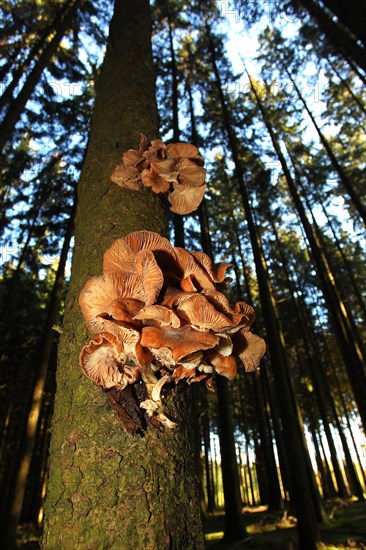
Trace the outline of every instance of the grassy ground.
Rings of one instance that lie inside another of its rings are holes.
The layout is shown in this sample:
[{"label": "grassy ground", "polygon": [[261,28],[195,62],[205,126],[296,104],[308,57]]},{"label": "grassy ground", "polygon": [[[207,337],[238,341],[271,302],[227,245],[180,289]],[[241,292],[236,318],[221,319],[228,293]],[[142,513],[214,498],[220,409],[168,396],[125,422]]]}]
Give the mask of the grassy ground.
[{"label": "grassy ground", "polygon": [[[294,550],[298,548],[297,542],[296,519],[287,513],[271,513],[262,508],[245,510],[244,519],[250,537],[236,543],[224,544],[223,540],[224,518],[223,514],[209,517],[205,522],[204,527],[207,544],[207,548],[213,550],[238,550],[242,549],[259,550]],[[323,550],[334,550],[343,549],[366,550],[366,502],[350,502],[338,500],[326,504],[326,511],[329,519],[326,525],[320,527],[322,545],[319,547]]]}]

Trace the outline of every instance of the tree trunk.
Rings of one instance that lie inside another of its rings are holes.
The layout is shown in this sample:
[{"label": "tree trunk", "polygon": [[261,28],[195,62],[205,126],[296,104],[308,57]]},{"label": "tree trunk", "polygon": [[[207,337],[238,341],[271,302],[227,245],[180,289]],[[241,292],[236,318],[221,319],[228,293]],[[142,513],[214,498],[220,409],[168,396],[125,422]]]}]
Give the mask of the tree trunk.
[{"label": "tree trunk", "polygon": [[268,480],[268,507],[272,510],[280,510],[282,507],[282,502],[281,491],[278,476],[273,446],[268,420],[264,403],[264,399],[260,381],[257,373],[253,373],[253,384],[255,395],[255,401],[257,408],[257,413],[259,425],[259,433],[265,461],[266,468],[265,469]]},{"label": "tree trunk", "polygon": [[[204,197],[197,210],[200,224],[200,238],[203,251],[211,257],[213,257],[212,245],[211,240],[209,226],[209,221],[206,201]],[[186,89],[188,93],[190,122],[191,126],[191,143],[198,147],[199,139],[196,120],[192,90],[190,80],[190,76],[186,82]]]},{"label": "tree trunk", "polygon": [[312,437],[313,443],[315,450],[316,460],[318,468],[321,481],[323,498],[325,499],[333,498],[337,498],[336,489],[334,485],[333,479],[330,473],[329,466],[327,460],[323,460],[320,450],[319,443],[319,437],[317,436],[317,432],[311,422],[309,427]]},{"label": "tree trunk", "polygon": [[57,319],[64,280],[65,267],[70,246],[70,242],[73,234],[74,216],[74,211],[69,220],[55,280],[50,300],[43,341],[41,345],[39,369],[33,393],[30,411],[27,424],[25,444],[18,469],[15,487],[14,497],[10,508],[9,529],[8,534],[9,540],[14,540],[16,529],[21,515],[27,479],[32,458],[44,394],[54,337],[53,326]]},{"label": "tree trunk", "polygon": [[90,276],[102,273],[102,254],[113,241],[133,231],[142,229],[165,233],[167,225],[165,213],[160,198],[149,190],[131,191],[122,189],[111,183],[109,178],[123,151],[136,147],[141,131],[151,139],[157,137],[157,122],[152,55],[149,5],[147,0],[116,0],[107,49],[98,85],[88,149],[79,184],[79,200],[75,229],[75,244],[72,273],[59,352],[59,363],[51,448],[50,473],[46,503],[43,548],[119,548],[124,550],[141,548],[202,549],[204,545],[194,471],[194,439],[190,419],[190,401],[184,391],[173,399],[168,398],[166,404],[169,416],[178,422],[178,427],[172,430],[146,432],[144,436],[127,436],[121,430],[115,415],[106,403],[104,395],[83,376],[78,365],[78,354],[88,338],[77,302],[80,291]]},{"label": "tree trunk", "polygon": [[257,274],[263,312],[266,325],[267,340],[280,408],[288,463],[290,468],[291,488],[291,499],[297,514],[300,547],[305,550],[315,549],[319,539],[319,535],[310,487],[310,474],[306,459],[307,451],[296,399],[291,385],[290,378],[285,352],[285,344],[279,323],[260,238],[253,217],[248,194],[245,184],[243,171],[239,159],[239,153],[236,137],[231,125],[229,112],[226,103],[222,88],[220,74],[217,66],[214,43],[210,34],[210,29],[206,25],[206,32],[208,37],[212,66],[217,86],[218,95],[222,110],[224,129],[227,135],[235,167],[235,171],[239,186],[248,225],[253,251]]},{"label": "tree trunk", "polygon": [[55,53],[66,31],[71,25],[80,5],[83,0],[75,0],[70,9],[60,23],[53,37],[41,54],[37,62],[28,76],[21,91],[15,99],[11,103],[0,125],[0,156],[6,144],[11,137],[15,127],[20,118],[23,111],[34,90],[40,79],[41,75]]},{"label": "tree trunk", "polygon": [[[247,534],[244,524],[242,512],[242,505],[240,493],[240,482],[237,463],[235,446],[234,429],[232,417],[230,396],[227,380],[219,376],[216,378],[219,434],[221,465],[225,505],[225,518],[224,541],[231,542],[245,538]],[[208,238],[208,250],[204,248],[206,240],[202,239],[203,250],[207,253],[212,250],[212,244],[206,227],[202,234]]]},{"label": "tree trunk", "polygon": [[360,67],[366,72],[366,52],[347,31],[338,24],[334,22],[332,18],[313,0],[295,0],[300,2],[308,11],[313,19],[317,22],[319,28],[325,35],[330,44],[343,53],[348,56]]},{"label": "tree trunk", "polygon": [[[255,372],[251,376],[255,398],[256,411],[256,415],[258,423],[258,428],[261,445],[261,450],[263,455],[265,466],[264,470],[267,480],[267,502],[270,509],[274,510],[278,510],[282,508],[282,499],[273,446],[272,441],[272,436],[269,424],[265,399],[259,373]],[[244,277],[247,300],[250,305],[253,305],[252,294],[249,282],[248,271],[240,241],[237,223],[233,212],[231,210],[230,216],[233,232],[235,236],[237,253],[241,261],[241,265]],[[266,364],[263,362],[261,371],[266,368]],[[237,275],[237,283],[240,289],[240,281]]]},{"label": "tree trunk", "polygon": [[[177,67],[173,37],[173,25],[170,12],[169,2],[165,0],[165,7],[168,23],[169,47],[171,62],[172,92],[172,108],[173,142],[179,142],[180,137],[179,118],[179,101],[178,86]],[[184,217],[173,213],[174,241],[175,246],[180,247],[185,247],[184,224]]]},{"label": "tree trunk", "polygon": [[[332,233],[333,239],[339,253],[343,261],[344,267],[348,274],[349,280],[352,286],[352,293],[354,293],[356,299],[360,310],[362,313],[365,323],[366,321],[366,303],[364,298],[357,283],[355,276],[352,269],[352,266],[346,255],[344,251],[340,240],[337,235],[332,223],[332,222],[326,209],[324,206],[323,202],[320,201],[321,208],[323,213],[327,220],[328,227],[329,227]],[[311,214],[314,220],[313,212],[311,210]],[[323,239],[323,241],[323,247],[325,244]]]},{"label": "tree trunk", "polygon": [[366,109],[364,104],[362,101],[353,91],[350,84],[342,76],[337,69],[335,65],[332,61],[329,56],[326,56],[326,59],[332,70],[336,75],[339,80],[347,91],[358,106],[363,116],[365,116],[366,114]]},{"label": "tree trunk", "polygon": [[339,163],[334,154],[330,145],[320,129],[312,113],[308,107],[306,102],[303,97],[299,88],[285,65],[282,65],[286,72],[297,93],[298,96],[304,107],[316,130],[320,140],[327,153],[328,156],[344,187],[351,199],[366,227],[366,208],[362,203],[358,194],[354,188],[351,181],[342,167]]},{"label": "tree trunk", "polygon": [[262,102],[248,73],[254,95],[270,137],[285,176],[290,192],[295,204],[312,251],[326,301],[338,338],[340,347],[344,360],[363,424],[366,432],[366,380],[363,362],[362,353],[355,339],[349,320],[335,284],[334,279],[321,247],[318,243],[316,235],[308,220],[295,182],[292,177],[281,149],[276,135]]},{"label": "tree trunk", "polygon": [[[344,481],[336,449],[331,432],[326,409],[326,403],[329,402],[335,420],[339,429],[339,434],[342,439],[343,433],[339,424],[332,396],[329,390],[327,380],[323,373],[323,366],[321,360],[321,351],[317,349],[313,358],[310,348],[310,344],[312,339],[307,330],[307,324],[295,298],[296,289],[295,289],[289,273],[284,252],[270,208],[265,203],[265,207],[266,216],[269,221],[279,249],[282,266],[284,271],[297,320],[303,336],[303,342],[309,373],[314,383],[314,391],[320,415],[323,425],[328,444],[334,474],[336,479],[338,490],[338,495],[342,498],[346,498],[350,496]],[[346,455],[348,449],[344,449]]]},{"label": "tree trunk", "polygon": [[236,137],[230,123],[230,118],[222,88],[220,76],[216,63],[214,46],[211,38],[211,56],[223,117],[224,125],[235,166],[235,172],[239,185],[251,240],[258,281],[264,319],[266,326],[267,340],[271,358],[271,362],[281,416],[286,451],[289,468],[291,500],[295,508],[298,520],[299,543],[301,548],[305,550],[316,549],[319,537],[313,498],[310,487],[316,482],[311,480],[312,474],[309,469],[308,453],[297,401],[292,387],[285,349],[285,343],[269,278],[261,241],[253,216],[243,171],[239,159],[239,153]]},{"label": "tree trunk", "polygon": [[366,35],[365,31],[366,11],[366,3],[362,0],[354,0],[348,1],[346,5],[342,0],[323,0],[323,2],[327,8],[335,14],[340,22],[352,32],[355,37],[363,43],[364,48],[366,48]]},{"label": "tree trunk", "polygon": [[210,513],[214,511],[215,507],[214,494],[215,492],[214,481],[212,473],[212,461],[210,441],[210,424],[207,412],[205,412],[202,418],[203,441],[204,445],[204,452],[205,474],[205,482],[206,486],[207,502],[206,511]]},{"label": "tree trunk", "polygon": [[242,509],[242,505],[240,493],[240,485],[234,438],[234,430],[231,413],[230,400],[230,395],[228,387],[228,381],[222,377],[216,377],[216,381],[218,401],[218,412],[221,463],[225,503],[225,519],[224,542],[233,542],[245,538],[247,535],[243,520]]},{"label": "tree trunk", "polygon": [[[235,440],[233,430],[232,414],[230,408],[230,398],[226,380],[222,380],[220,376],[216,378],[217,390],[219,435],[221,463],[224,493],[225,503],[225,524],[224,539],[231,542],[237,540],[243,539],[247,534],[243,521],[242,510],[242,506],[240,494],[240,482],[236,457],[235,444]],[[199,208],[199,217],[201,233],[201,243],[203,251],[207,254],[212,257],[212,244],[209,229],[209,222],[206,204],[203,200]],[[194,108],[193,104],[191,90],[189,94],[190,102],[190,112],[192,139],[193,144],[197,144],[197,136]],[[190,91],[189,82],[187,85]]]},{"label": "tree trunk", "polygon": [[6,88],[0,98],[0,110],[4,108],[7,104],[11,102],[13,95],[13,93],[20,81],[22,76],[39,53],[43,49],[46,47],[47,39],[52,32],[60,26],[64,13],[70,9],[71,2],[69,1],[62,5],[53,23],[47,26],[43,30],[36,41],[31,48],[26,58],[20,63],[18,63],[11,76],[12,80]]}]

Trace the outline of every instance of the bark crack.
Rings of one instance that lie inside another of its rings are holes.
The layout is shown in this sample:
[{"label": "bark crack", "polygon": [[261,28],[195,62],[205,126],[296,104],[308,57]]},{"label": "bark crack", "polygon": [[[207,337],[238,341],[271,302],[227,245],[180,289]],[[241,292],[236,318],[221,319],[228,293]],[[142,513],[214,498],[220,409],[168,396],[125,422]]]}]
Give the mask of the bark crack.
[{"label": "bark crack", "polygon": [[142,484],[142,487],[144,494],[146,502],[146,505],[148,513],[148,517],[147,522],[149,523],[151,519],[152,515],[152,511],[150,507],[150,503],[149,494],[150,490],[149,486],[150,484],[148,481],[148,473],[146,469],[142,464],[141,467],[144,473],[145,477],[145,479]]}]

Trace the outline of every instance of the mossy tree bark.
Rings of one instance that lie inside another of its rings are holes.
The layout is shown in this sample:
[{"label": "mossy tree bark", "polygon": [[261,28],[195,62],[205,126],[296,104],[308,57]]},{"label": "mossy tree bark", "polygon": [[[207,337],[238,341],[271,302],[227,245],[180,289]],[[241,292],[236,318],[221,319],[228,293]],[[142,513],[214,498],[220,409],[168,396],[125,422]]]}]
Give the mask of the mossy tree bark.
[{"label": "mossy tree bark", "polygon": [[115,11],[112,19],[107,51],[99,82],[88,149],[79,184],[78,208],[75,229],[75,246],[71,279],[60,346],[55,409],[53,420],[49,482],[45,508],[45,525],[42,548],[93,548],[124,549],[151,548],[200,549],[204,547],[194,473],[193,434],[190,423],[189,401],[183,392],[167,402],[167,415],[179,423],[178,428],[161,432],[148,432],[143,436],[128,437],[121,429],[115,414],[106,403],[105,396],[82,374],[78,364],[78,355],[88,336],[77,302],[80,291],[90,276],[102,274],[102,255],[114,240],[136,230],[143,229],[166,233],[166,213],[160,199],[149,190],[134,191],[124,190],[111,183],[109,178],[123,151],[137,146],[140,132],[144,132],[151,140],[158,135],[151,44],[149,0],[115,0]]}]

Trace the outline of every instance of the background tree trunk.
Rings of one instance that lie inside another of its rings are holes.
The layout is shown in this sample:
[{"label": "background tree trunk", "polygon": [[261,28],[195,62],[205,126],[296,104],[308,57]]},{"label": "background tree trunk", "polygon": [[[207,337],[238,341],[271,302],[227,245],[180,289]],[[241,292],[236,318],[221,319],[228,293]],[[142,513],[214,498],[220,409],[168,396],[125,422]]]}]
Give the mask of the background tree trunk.
[{"label": "background tree trunk", "polygon": [[26,104],[30,98],[44,71],[59,46],[60,42],[71,25],[74,18],[81,4],[82,0],[75,0],[63,19],[59,23],[54,36],[42,52],[37,62],[28,76],[21,91],[15,99],[11,103],[0,125],[0,154],[1,154],[7,142],[11,137],[15,127],[21,116]]}]

